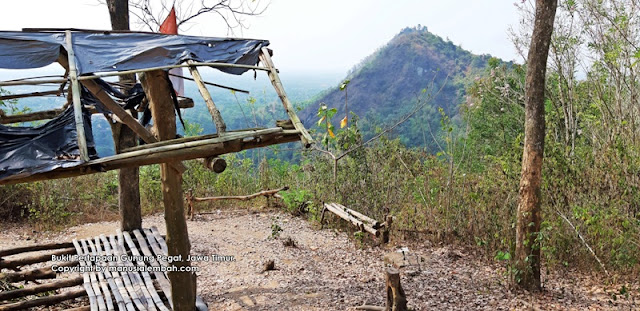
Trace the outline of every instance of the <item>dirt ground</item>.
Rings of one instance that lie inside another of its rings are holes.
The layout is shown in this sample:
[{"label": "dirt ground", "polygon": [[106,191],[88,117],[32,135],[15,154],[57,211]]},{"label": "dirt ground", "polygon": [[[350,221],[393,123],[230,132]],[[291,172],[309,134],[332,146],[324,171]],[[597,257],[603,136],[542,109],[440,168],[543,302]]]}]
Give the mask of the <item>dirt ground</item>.
[{"label": "dirt ground", "polygon": [[[393,253],[408,266],[401,268],[402,283],[412,310],[640,310],[640,286],[625,284],[628,295],[620,294],[623,285],[609,285],[599,284],[600,275],[588,276],[567,272],[546,276],[545,291],[535,295],[509,290],[503,267],[463,249],[416,244],[407,245],[397,242],[384,247],[361,244],[347,233],[329,229],[319,230],[305,220],[275,211],[250,212],[246,210],[228,210],[200,216],[188,223],[193,255],[206,255],[233,256],[234,261],[206,262],[194,262],[198,267],[198,292],[209,305],[209,310],[354,310],[355,306],[366,304],[383,306],[385,297],[384,278],[385,254]],[[114,232],[118,226],[118,222],[100,222],[72,227],[58,233],[34,233],[23,227],[12,227],[6,225],[0,238],[0,249],[50,241],[58,241],[89,237]],[[164,220],[162,214],[144,218],[144,227],[156,226],[164,233]],[[275,270],[263,272],[264,262],[274,260]],[[296,243],[295,247],[285,246],[282,242],[289,237]],[[409,250],[403,254],[396,251],[404,247]]]}]

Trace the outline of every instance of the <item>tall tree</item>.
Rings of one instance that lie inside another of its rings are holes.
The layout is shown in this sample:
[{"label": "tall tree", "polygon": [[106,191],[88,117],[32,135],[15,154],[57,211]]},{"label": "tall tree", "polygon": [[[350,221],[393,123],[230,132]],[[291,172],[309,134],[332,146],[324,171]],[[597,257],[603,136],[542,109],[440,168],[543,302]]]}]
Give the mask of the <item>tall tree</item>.
[{"label": "tall tree", "polygon": [[515,260],[518,271],[516,281],[522,288],[530,290],[537,290],[541,289],[540,272],[540,242],[539,233],[541,225],[541,191],[542,169],[545,134],[545,79],[549,50],[557,6],[557,0],[536,0],[536,6],[534,26],[527,59],[527,69],[525,85],[525,135],[521,176],[519,191],[519,201],[517,215]]},{"label": "tall tree", "polygon": [[[118,174],[119,206],[121,218],[121,230],[128,231],[141,228],[142,224],[140,203],[139,180],[139,171],[138,167],[120,169]],[[129,15],[129,5],[128,0],[107,0],[106,3],[108,7],[113,30],[130,30]],[[137,145],[137,137],[133,131],[128,127],[118,122],[110,122],[113,136],[116,154],[123,150]],[[120,77],[120,81],[125,85],[130,85],[134,83],[136,79],[134,74]],[[128,111],[135,117],[137,117],[137,111],[133,110]],[[122,91],[126,92],[129,90],[125,89]]]}]

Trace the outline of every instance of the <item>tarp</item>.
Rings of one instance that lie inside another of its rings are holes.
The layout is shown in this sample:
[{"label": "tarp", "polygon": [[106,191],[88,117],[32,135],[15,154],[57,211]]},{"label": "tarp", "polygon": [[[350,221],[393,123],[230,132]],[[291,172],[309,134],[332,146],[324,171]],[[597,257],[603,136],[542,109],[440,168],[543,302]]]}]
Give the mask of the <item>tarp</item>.
[{"label": "tarp", "polygon": [[[83,32],[74,31],[71,36],[79,75],[99,72],[131,70],[180,64],[188,60],[200,62],[213,62],[248,65],[256,65],[259,60],[260,48],[270,45],[268,40],[220,38],[147,33]],[[0,31],[0,68],[9,69],[26,69],[43,67],[56,61],[62,48],[66,49],[65,32],[20,32]],[[225,73],[241,74],[249,70],[240,68],[217,68]]]},{"label": "tarp", "polygon": [[[35,127],[15,127],[0,125],[0,179],[10,178],[20,178],[35,174],[54,170],[54,169],[71,167],[84,163],[79,158],[79,149],[77,143],[77,134],[73,109],[70,107],[61,114],[43,125]],[[83,114],[84,118],[84,125],[89,154],[91,158],[97,157],[91,127],[90,115],[86,110]]]}]

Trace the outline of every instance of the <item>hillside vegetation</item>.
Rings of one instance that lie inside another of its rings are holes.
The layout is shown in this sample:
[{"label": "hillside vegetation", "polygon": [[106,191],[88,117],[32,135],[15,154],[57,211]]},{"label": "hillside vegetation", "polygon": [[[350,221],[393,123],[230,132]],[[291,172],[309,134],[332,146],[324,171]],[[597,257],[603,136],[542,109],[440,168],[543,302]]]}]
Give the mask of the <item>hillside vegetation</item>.
[{"label": "hillside vegetation", "polygon": [[458,107],[465,101],[466,87],[472,82],[474,77],[482,73],[490,57],[489,55],[474,55],[449,41],[429,32],[425,26],[404,29],[389,42],[352,69],[345,79],[350,81],[346,93],[337,86],[321,93],[300,115],[306,127],[313,128],[317,109],[323,104],[337,109],[337,115],[342,119],[345,115],[345,96],[347,96],[348,110],[359,116],[361,129],[366,137],[370,137],[382,128],[388,126],[413,109],[425,88],[432,95],[427,106],[421,109],[413,119],[393,131],[405,146],[425,146],[433,153],[437,152],[435,139],[440,129],[439,108],[449,115],[454,116],[458,115]]}]

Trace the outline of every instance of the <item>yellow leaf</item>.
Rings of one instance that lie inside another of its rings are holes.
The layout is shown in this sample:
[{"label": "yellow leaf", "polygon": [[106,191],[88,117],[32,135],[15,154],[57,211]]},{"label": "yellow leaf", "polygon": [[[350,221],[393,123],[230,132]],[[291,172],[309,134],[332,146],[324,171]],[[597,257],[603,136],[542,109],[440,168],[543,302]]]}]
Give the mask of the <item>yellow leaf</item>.
[{"label": "yellow leaf", "polygon": [[328,129],[328,132],[331,137],[334,138],[336,137],[332,130],[330,129]]},{"label": "yellow leaf", "polygon": [[341,128],[345,128],[343,127],[347,126],[347,122],[348,120],[346,115],[341,121],[340,124]]},{"label": "yellow leaf", "polygon": [[318,127],[326,118],[326,116],[323,116],[322,118],[318,120],[317,125],[318,123]]}]

